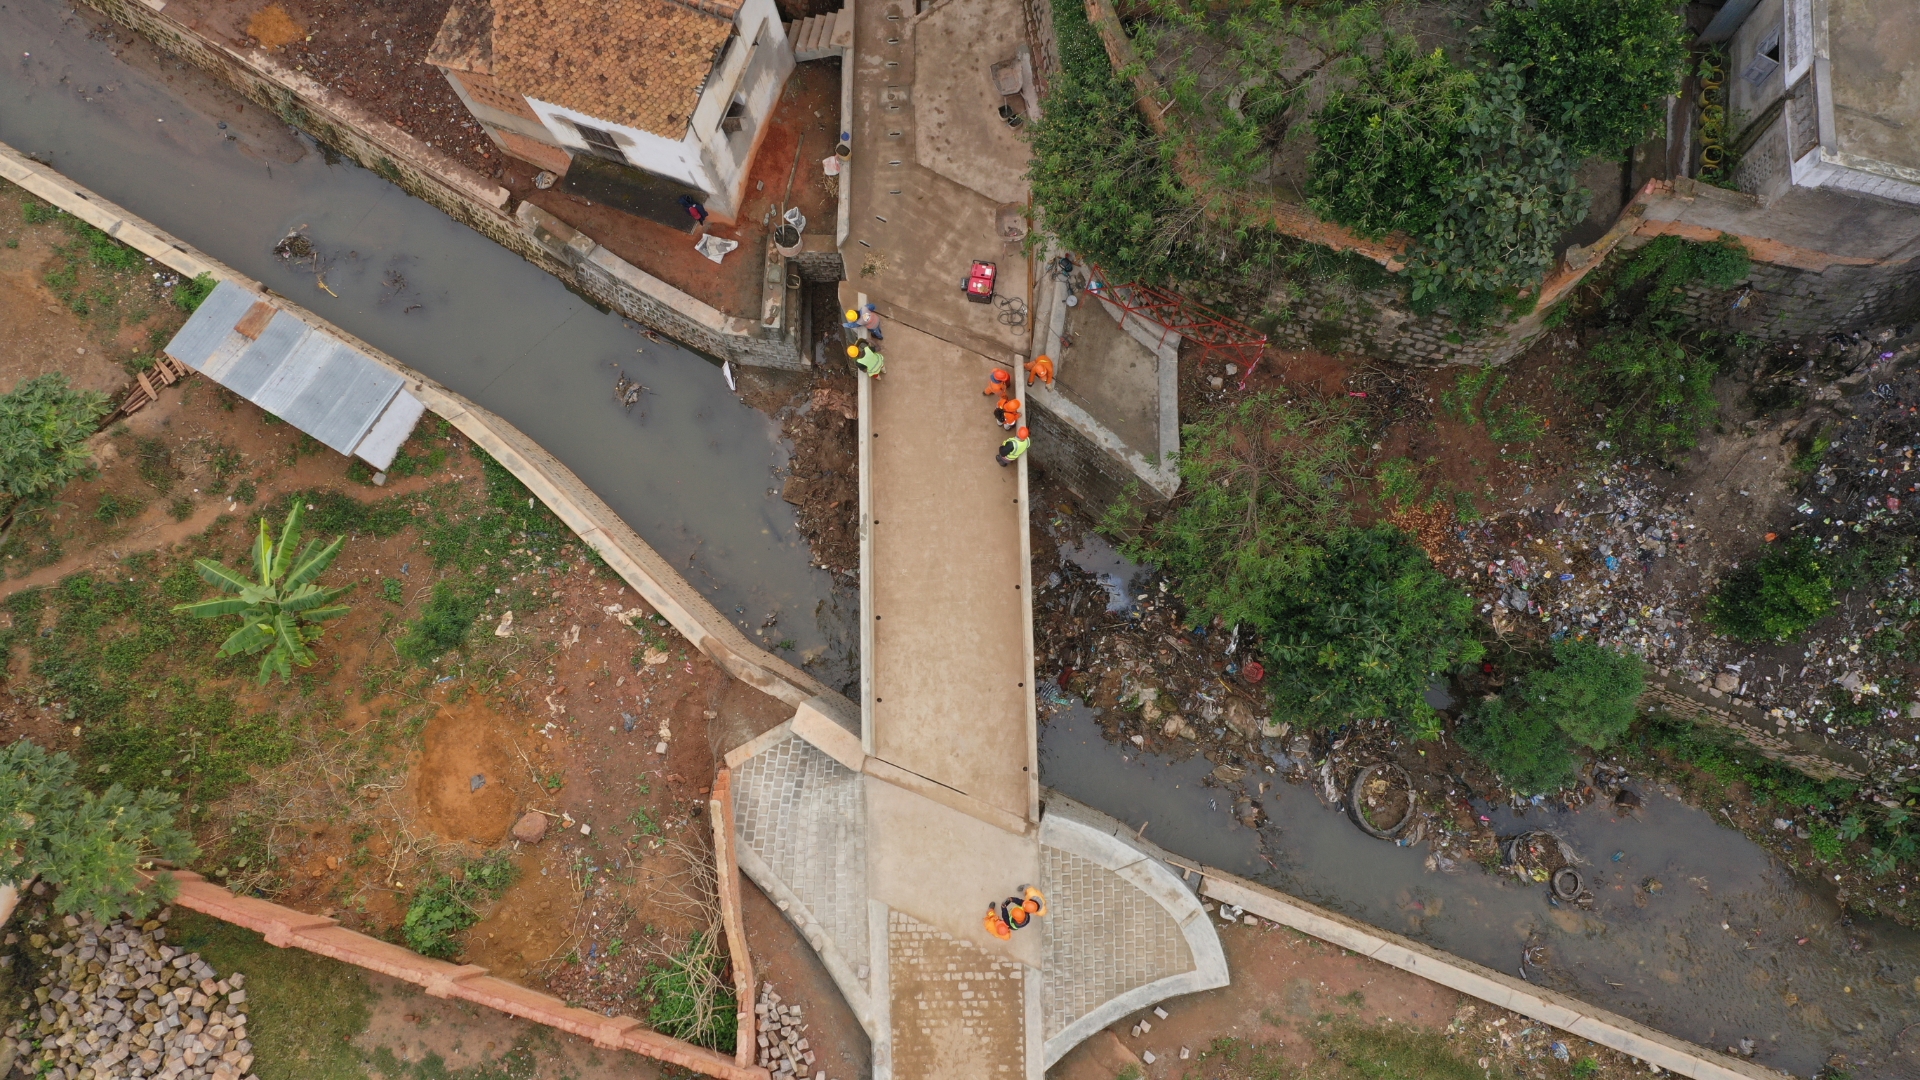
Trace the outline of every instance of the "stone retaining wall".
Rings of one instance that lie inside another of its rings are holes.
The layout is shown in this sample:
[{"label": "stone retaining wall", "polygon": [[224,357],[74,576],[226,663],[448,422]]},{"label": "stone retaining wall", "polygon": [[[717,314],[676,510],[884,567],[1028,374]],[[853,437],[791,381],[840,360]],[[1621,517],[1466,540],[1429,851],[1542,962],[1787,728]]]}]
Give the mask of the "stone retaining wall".
[{"label": "stone retaining wall", "polygon": [[299,72],[288,70],[267,53],[233,48],[139,0],[85,0],[91,6],[186,61],[198,66],[292,125],[541,267],[584,295],[693,348],[742,365],[797,369],[806,367],[792,332],[763,333],[758,320],[732,317],[600,250],[591,271],[560,257],[543,245],[509,213],[510,194],[404,131],[366,112],[358,103]]},{"label": "stone retaining wall", "polygon": [[1744,742],[1760,754],[1821,781],[1840,778],[1858,781],[1864,779],[1865,760],[1839,748],[1797,743],[1785,736],[1768,733],[1763,727],[1764,715],[1758,708],[1739,699],[1725,698],[1716,690],[1697,690],[1659,675],[1651,675],[1639,703],[1643,711],[1657,711],[1704,726],[1720,729]]},{"label": "stone retaining wall", "polygon": [[[1735,330],[1764,341],[1784,341],[1920,320],[1920,258],[1901,265],[1833,265],[1818,271],[1755,261],[1749,279],[1732,290],[1708,289],[1696,284],[1686,286],[1683,297],[1674,303],[1674,309],[1696,324]],[[1620,245],[1623,252],[1651,243],[1653,236],[1637,235]]]}]

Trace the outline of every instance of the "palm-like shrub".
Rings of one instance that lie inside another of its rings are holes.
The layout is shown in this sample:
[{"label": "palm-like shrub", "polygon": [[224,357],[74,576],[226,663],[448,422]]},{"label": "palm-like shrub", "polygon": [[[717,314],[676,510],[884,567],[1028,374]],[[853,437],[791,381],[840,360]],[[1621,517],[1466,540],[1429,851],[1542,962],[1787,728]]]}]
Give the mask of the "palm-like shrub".
[{"label": "palm-like shrub", "polygon": [[302,503],[295,501],[277,544],[264,518],[253,551],[253,578],[247,577],[211,559],[197,559],[195,567],[202,578],[228,595],[176,606],[174,612],[205,619],[237,614],[243,624],[221,645],[219,656],[253,655],[264,651],[257,678],[263,686],[276,673],[288,679],[294,666],[310,666],[316,658],[309,644],[323,636],[319,623],[348,614],[349,606],[329,604],[351,587],[323,588],[314,583],[340,552],[344,538],[337,537],[322,549],[312,540],[295,556],[294,549],[299,540]]}]

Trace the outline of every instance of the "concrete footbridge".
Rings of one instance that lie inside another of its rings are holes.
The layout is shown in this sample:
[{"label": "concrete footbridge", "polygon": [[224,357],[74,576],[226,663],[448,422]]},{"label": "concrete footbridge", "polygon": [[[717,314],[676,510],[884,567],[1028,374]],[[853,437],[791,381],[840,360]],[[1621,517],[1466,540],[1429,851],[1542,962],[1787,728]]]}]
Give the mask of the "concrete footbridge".
[{"label": "concrete footbridge", "polygon": [[[864,0],[854,13],[849,234],[841,247],[850,275],[845,302],[872,302],[883,317],[885,374],[859,390],[862,676],[858,712],[826,696],[801,707],[794,719],[728,755],[740,867],[776,900],[813,946],[871,1037],[875,1080],[1038,1078],[1070,1048],[1117,1019],[1169,997],[1226,984],[1221,946],[1193,888],[1095,815],[1042,803],[1038,780],[1026,461],[1003,467],[994,458],[1004,434],[983,391],[996,367],[1024,382],[1019,365],[1034,348],[1026,311],[1031,275],[1016,217],[1025,211],[1027,144],[1001,119],[993,66],[1024,55],[1025,30],[1018,3],[938,4],[916,15],[913,3]],[[1049,912],[1003,941],[983,923],[986,908],[1027,884],[1044,890]],[[970,303],[961,286],[973,261],[997,264],[995,302]]]}]

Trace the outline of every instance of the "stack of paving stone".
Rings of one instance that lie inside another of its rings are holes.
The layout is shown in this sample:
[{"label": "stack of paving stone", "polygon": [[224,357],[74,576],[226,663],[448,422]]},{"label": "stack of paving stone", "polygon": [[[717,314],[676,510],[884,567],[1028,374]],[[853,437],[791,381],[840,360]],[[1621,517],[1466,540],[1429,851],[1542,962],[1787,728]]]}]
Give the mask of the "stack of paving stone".
[{"label": "stack of paving stone", "polygon": [[55,1080],[255,1080],[248,1072],[254,1060],[246,1026],[244,976],[236,973],[223,980],[199,955],[165,944],[168,910],[143,923],[123,919],[106,926],[69,916],[27,936],[28,952],[43,968],[33,999],[38,1008],[6,1031],[27,1073]]},{"label": "stack of paving stone", "polygon": [[[755,1006],[759,1065],[769,1070],[776,1079],[787,1077],[807,1078],[812,1076],[816,1055],[804,1033],[807,1027],[802,1021],[802,1007],[783,1004],[770,983],[762,983],[760,999]],[[816,1080],[829,1080],[823,1074]]]}]

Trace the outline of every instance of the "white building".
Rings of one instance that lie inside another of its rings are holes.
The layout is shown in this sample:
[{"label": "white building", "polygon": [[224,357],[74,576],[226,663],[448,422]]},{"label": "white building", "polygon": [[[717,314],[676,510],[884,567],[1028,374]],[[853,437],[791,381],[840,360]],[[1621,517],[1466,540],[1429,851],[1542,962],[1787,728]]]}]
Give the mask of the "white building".
[{"label": "white building", "polygon": [[761,136],[795,59],[773,0],[455,0],[427,59],[442,69],[470,111],[505,153],[564,175],[576,155],[589,155],[643,172],[669,193],[682,188],[721,222],[732,222]]}]

